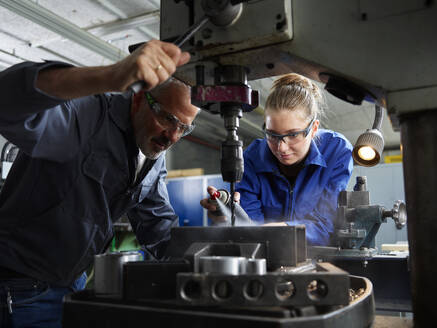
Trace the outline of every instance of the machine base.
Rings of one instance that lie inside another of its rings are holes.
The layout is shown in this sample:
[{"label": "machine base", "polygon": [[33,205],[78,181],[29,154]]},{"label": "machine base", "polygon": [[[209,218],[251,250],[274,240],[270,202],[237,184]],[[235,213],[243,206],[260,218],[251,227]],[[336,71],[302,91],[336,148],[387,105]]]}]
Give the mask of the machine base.
[{"label": "machine base", "polygon": [[96,298],[92,289],[68,295],[64,298],[63,328],[111,327],[136,328],[140,325],[144,325],[149,328],[156,327],[182,327],[186,326],[195,327],[236,327],[240,328],[249,327],[253,328],[284,327],[341,327],[360,328],[371,327],[374,319],[374,309],[373,288],[371,282],[366,278],[354,276],[350,276],[350,287],[355,291],[361,291],[360,295],[347,306],[272,307],[225,307],[185,306],[178,304],[175,300],[141,301],[127,301],[111,299]]}]

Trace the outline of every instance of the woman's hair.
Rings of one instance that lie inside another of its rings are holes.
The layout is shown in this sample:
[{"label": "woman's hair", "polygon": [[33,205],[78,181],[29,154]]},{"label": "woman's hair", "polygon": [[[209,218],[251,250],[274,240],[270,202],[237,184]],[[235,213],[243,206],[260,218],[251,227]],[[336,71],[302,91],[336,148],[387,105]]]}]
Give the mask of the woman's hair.
[{"label": "woman's hair", "polygon": [[295,73],[291,73],[282,76],[273,82],[272,90],[266,101],[265,109],[270,111],[285,110],[283,109],[292,111],[299,107],[304,109],[305,119],[310,120],[316,117],[320,117],[322,107],[324,102],[322,93],[318,86],[313,82],[305,77]]}]

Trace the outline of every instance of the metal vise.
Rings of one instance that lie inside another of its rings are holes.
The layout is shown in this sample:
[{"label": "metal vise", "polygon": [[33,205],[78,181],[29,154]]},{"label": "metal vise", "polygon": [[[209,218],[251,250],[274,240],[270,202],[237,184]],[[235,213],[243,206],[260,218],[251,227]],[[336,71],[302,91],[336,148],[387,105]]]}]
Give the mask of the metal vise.
[{"label": "metal vise", "polygon": [[354,191],[341,191],[338,198],[338,205],[336,222],[335,239],[336,245],[343,249],[353,249],[372,248],[374,239],[380,227],[381,223],[386,222],[388,217],[391,217],[395,222],[397,229],[401,229],[405,226],[407,218],[405,202],[397,200],[391,210],[386,210],[383,206],[377,205],[370,205],[370,195],[366,185],[367,180],[365,176],[358,176],[354,187]]}]

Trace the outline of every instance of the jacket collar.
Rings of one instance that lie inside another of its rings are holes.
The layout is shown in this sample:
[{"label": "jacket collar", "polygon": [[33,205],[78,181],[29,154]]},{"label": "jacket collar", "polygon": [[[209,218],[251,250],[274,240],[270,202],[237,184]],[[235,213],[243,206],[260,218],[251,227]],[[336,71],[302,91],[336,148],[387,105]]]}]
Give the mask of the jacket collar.
[{"label": "jacket collar", "polygon": [[121,130],[125,132],[132,129],[132,125],[130,116],[131,108],[131,103],[132,95],[129,91],[129,93],[125,93],[117,95],[112,95],[109,99],[109,112],[112,119],[115,123]]},{"label": "jacket collar", "polygon": [[[139,149],[136,144],[134,132],[130,114],[131,110],[131,103],[132,95],[129,91],[129,93],[119,94],[111,94],[108,98],[107,96],[108,101],[109,115],[117,127],[123,132],[127,139],[127,145],[129,153],[131,157],[134,161],[132,163],[136,161],[138,155]],[[134,167],[130,169],[134,172]]]},{"label": "jacket collar", "polygon": [[[259,153],[258,153],[260,161],[254,161],[255,167],[255,172],[279,172],[277,161],[270,149],[265,139],[261,139],[260,142]],[[317,165],[323,167],[327,167],[326,162],[318,147],[319,140],[316,136],[311,142],[310,148],[307,156],[305,160],[304,166]]]}]

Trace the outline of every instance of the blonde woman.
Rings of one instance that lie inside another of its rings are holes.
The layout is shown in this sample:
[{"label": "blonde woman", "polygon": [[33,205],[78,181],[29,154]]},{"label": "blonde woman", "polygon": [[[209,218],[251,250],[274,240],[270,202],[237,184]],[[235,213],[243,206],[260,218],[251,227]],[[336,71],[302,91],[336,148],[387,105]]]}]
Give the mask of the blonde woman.
[{"label": "blonde woman", "polygon": [[[265,122],[264,126],[265,138],[256,140],[244,151],[244,177],[235,189],[240,193],[235,197],[252,220],[267,225],[291,225],[304,224],[306,228],[307,240],[310,245],[328,245],[334,228],[333,220],[335,219],[338,193],[346,188],[353,168],[352,145],[342,134],[319,128],[322,98],[321,91],[311,80],[297,74],[286,74],[275,81],[265,106]],[[202,200],[201,204],[210,211],[214,210],[215,206]],[[210,215],[211,220],[220,221],[224,218]],[[211,194],[216,190],[210,186],[207,191]]]}]

